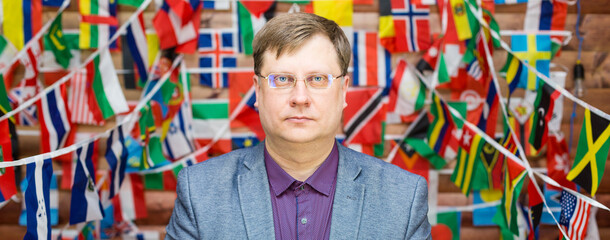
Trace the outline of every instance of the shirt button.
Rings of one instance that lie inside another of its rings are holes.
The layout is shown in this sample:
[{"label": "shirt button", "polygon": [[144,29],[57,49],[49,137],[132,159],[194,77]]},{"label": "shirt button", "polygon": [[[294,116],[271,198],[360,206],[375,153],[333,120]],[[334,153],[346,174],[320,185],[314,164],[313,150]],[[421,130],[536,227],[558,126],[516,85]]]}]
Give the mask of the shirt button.
[{"label": "shirt button", "polygon": [[307,218],[302,218],[301,221],[302,224],[306,224],[307,222]]},{"label": "shirt button", "polygon": [[304,190],[304,185],[302,185],[301,187],[300,185],[300,190]]}]

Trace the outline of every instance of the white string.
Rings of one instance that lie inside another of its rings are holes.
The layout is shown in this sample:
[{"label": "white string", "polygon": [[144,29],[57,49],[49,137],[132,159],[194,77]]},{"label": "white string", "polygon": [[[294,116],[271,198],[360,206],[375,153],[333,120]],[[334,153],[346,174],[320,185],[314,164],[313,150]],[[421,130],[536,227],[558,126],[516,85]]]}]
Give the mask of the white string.
[{"label": "white string", "polygon": [[[32,105],[41,98],[48,93],[54,88],[65,83],[66,82],[71,79],[72,76],[83,68],[84,68],[99,55],[102,51],[107,50],[111,43],[117,39],[124,30],[128,27],[131,22],[135,20],[139,14],[145,10],[152,0],[145,0],[141,5],[119,29],[115,33],[103,46],[99,48],[94,52],[81,64],[79,68],[71,70],[69,73],[54,83],[43,90],[38,94],[21,104],[16,108],[0,117],[0,121],[6,120],[6,119],[11,117],[17,113]],[[33,41],[29,40],[28,45]],[[39,32],[41,35],[42,31]]]}]

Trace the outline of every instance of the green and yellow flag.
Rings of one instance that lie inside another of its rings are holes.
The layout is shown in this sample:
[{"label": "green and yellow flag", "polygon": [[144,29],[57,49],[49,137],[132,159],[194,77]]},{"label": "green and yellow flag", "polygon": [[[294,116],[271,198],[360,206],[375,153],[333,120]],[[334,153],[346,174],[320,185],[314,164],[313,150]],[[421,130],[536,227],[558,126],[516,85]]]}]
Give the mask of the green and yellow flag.
[{"label": "green and yellow flag", "polygon": [[583,122],[576,154],[572,168],[568,174],[567,179],[577,184],[588,191],[593,197],[596,193],[605,169],[605,163],[607,159],[610,146],[610,121],[590,111],[590,109],[585,109],[585,117]]},{"label": "green and yellow flag", "polygon": [[504,164],[505,169],[504,172],[504,191],[501,203],[498,207],[498,210],[494,216],[493,221],[499,225],[501,229],[509,230],[513,234],[518,236],[519,232],[517,220],[518,216],[518,205],[517,207],[518,198],[520,194],[526,174],[525,168],[511,159],[507,159]]},{"label": "green and yellow flag", "polygon": [[56,62],[60,65],[65,69],[67,69],[69,65],[72,55],[69,48],[66,40],[63,33],[61,21],[63,15],[60,13],[51,25],[48,33],[44,36],[46,41],[51,44],[48,45],[53,53]]}]

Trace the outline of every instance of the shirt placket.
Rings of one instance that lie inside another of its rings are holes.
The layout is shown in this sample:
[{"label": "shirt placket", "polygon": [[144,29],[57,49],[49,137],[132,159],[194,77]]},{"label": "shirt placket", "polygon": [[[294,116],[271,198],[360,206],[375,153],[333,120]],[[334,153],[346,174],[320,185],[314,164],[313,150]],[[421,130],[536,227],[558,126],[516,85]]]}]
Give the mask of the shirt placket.
[{"label": "shirt placket", "polygon": [[313,219],[312,212],[311,200],[309,199],[309,195],[310,187],[303,183],[295,189],[295,198],[297,209],[297,239],[302,240],[311,239],[312,235],[310,224],[311,226],[312,224],[311,220]]}]

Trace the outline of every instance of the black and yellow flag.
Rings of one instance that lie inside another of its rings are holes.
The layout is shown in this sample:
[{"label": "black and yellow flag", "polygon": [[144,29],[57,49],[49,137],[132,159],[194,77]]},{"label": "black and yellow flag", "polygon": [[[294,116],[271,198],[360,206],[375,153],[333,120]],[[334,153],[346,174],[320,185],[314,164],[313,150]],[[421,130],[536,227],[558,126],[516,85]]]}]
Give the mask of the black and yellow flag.
[{"label": "black and yellow flag", "polygon": [[69,65],[72,55],[68,46],[65,38],[63,33],[61,21],[62,17],[61,12],[51,25],[48,33],[44,36],[47,43],[54,55],[56,62],[60,65],[65,69],[67,69]]},{"label": "black and yellow flag", "polygon": [[585,109],[585,117],[583,122],[576,154],[572,168],[568,174],[567,179],[577,184],[589,192],[594,196],[598,188],[605,169],[605,164],[610,146],[610,120],[606,119],[591,112],[590,109]]}]

